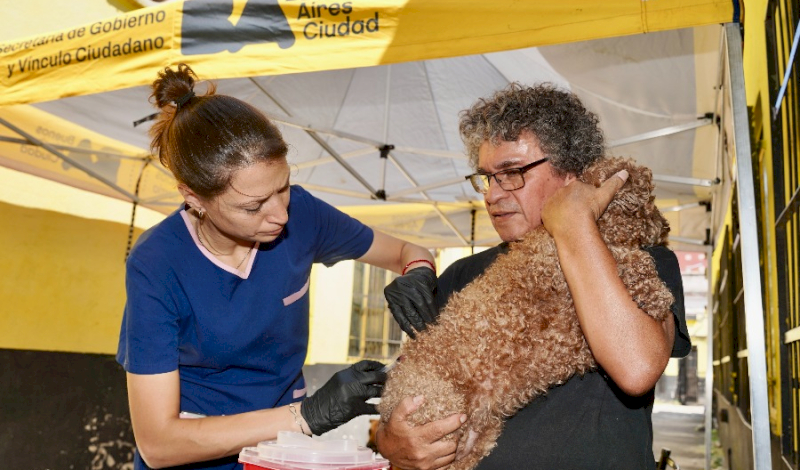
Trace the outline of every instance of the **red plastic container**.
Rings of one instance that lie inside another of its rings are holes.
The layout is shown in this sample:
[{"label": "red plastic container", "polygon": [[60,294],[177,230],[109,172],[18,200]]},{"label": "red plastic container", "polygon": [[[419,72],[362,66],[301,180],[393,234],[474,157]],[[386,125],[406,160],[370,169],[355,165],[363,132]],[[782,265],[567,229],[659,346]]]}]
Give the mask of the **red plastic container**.
[{"label": "red plastic container", "polygon": [[257,447],[246,447],[239,453],[239,462],[243,464],[245,470],[384,470],[390,467],[389,461],[379,457],[368,448],[359,446],[355,441],[350,439],[328,440],[313,439],[300,433],[283,431],[278,434],[278,440],[261,442]]}]

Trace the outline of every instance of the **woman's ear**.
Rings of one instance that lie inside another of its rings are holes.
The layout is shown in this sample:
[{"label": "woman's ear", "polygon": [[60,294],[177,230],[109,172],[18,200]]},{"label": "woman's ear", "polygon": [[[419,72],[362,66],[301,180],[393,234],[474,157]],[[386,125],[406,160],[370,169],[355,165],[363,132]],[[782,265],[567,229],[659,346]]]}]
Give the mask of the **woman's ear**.
[{"label": "woman's ear", "polygon": [[206,210],[205,206],[201,198],[194,193],[189,187],[182,183],[180,183],[177,188],[179,192],[183,197],[187,205],[196,211],[205,212]]}]

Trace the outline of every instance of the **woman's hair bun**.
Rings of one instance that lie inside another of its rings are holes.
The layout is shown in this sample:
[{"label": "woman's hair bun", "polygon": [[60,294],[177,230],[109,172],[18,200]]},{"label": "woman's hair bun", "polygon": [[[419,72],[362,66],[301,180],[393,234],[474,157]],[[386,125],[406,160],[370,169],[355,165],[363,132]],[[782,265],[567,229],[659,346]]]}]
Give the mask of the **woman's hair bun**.
[{"label": "woman's hair bun", "polygon": [[176,69],[168,67],[158,73],[158,78],[153,82],[152,89],[152,96],[157,107],[163,108],[169,105],[174,105],[177,101],[193,92],[195,82],[197,77],[192,69],[186,63],[179,63]]}]

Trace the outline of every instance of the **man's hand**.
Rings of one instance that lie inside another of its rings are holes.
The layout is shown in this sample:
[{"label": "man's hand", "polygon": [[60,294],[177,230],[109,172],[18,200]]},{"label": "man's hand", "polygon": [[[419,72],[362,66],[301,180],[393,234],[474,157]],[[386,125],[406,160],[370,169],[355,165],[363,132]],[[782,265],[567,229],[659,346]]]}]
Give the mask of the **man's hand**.
[{"label": "man's hand", "polygon": [[574,180],[556,191],[545,203],[542,213],[542,221],[545,228],[552,236],[557,237],[558,233],[575,230],[576,223],[596,222],[602,215],[616,194],[626,182],[629,175],[626,170],[622,170],[609,178],[599,187]]},{"label": "man's hand", "polygon": [[415,411],[424,401],[423,397],[419,396],[414,398],[408,397],[401,401],[394,410],[387,423],[381,423],[376,434],[376,441],[379,452],[395,466],[405,470],[431,470],[443,467],[453,462],[456,458],[457,446],[457,440],[442,440],[442,438],[452,432],[457,430],[466,419],[466,415],[458,414],[433,422],[417,426],[413,426],[408,423],[407,417]]},{"label": "man's hand", "polygon": [[414,339],[416,332],[424,330],[427,324],[434,322],[438,314],[434,298],[434,294],[437,286],[437,279],[434,271],[425,267],[420,267],[409,271],[404,275],[398,277],[385,287],[384,292],[386,299],[393,316],[403,331]]}]

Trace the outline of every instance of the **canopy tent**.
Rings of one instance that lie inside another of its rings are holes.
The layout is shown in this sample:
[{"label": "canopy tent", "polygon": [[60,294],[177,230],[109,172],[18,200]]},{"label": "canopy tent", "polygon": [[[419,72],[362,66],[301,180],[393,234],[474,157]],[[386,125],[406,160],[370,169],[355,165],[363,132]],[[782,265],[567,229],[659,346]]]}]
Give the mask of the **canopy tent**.
[{"label": "canopy tent", "polygon": [[[293,180],[371,225],[432,247],[494,242],[493,233],[482,214],[481,203],[462,180],[468,169],[455,128],[458,111],[512,80],[530,83],[548,79],[573,90],[599,115],[613,153],[630,156],[655,170],[658,202],[671,220],[673,249],[691,249],[708,242],[729,212],[734,183],[742,216],[742,246],[750,381],[756,468],[770,467],[769,412],[767,400],[755,209],[738,25],[721,23],[738,21],[738,2],[707,0],[620,0],[602,3],[574,0],[544,5],[532,2],[492,2],[431,0],[309,3],[292,0],[194,0],[169,3],[63,31],[1,43],[0,164],[169,212],[180,202],[169,174],[148,156],[145,124],[135,127],[131,124],[150,114],[146,87],[159,68],[185,60],[203,77],[218,79],[220,91],[242,97],[262,108],[284,127],[297,171]],[[710,446],[710,414],[707,410],[707,442]]]},{"label": "canopy tent", "polygon": [[180,202],[169,173],[148,156],[147,121],[137,127],[132,124],[151,114],[147,86],[161,67],[185,60],[203,78],[215,78],[219,92],[245,98],[280,124],[291,147],[290,161],[295,167],[294,182],[375,227],[430,247],[495,243],[497,239],[481,207],[482,202],[463,179],[470,170],[457,133],[458,111],[513,80],[529,84],[547,80],[574,91],[600,116],[612,153],[633,157],[656,173],[658,202],[671,221],[673,246],[689,248],[708,241],[710,188],[718,182],[717,131],[713,117],[719,73],[721,23],[735,19],[735,5],[727,1],[615,1],[598,6],[582,0],[555,4],[461,1],[381,1],[320,4],[291,1],[190,0],[151,7],[76,28],[0,44],[0,60],[5,64],[0,109],[0,164],[169,212]]}]

